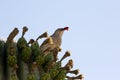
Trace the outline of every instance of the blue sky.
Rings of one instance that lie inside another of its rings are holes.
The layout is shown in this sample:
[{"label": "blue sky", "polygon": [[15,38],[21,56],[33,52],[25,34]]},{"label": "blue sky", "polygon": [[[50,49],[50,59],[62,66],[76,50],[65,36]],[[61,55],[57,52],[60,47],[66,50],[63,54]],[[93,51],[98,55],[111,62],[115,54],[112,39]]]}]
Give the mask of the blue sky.
[{"label": "blue sky", "polygon": [[[68,26],[70,27],[69,31],[64,33],[63,37],[62,46],[62,53],[59,54],[60,58],[67,49],[71,52],[71,57],[67,59],[64,62],[65,65],[66,61],[72,58],[74,62],[74,69],[75,69],[79,68],[81,73],[85,76],[84,80],[120,80],[120,76],[119,78],[120,72],[120,32],[120,1],[118,0],[0,0],[0,38],[5,39],[7,38],[8,34],[12,31],[14,27],[18,27],[20,31],[22,30],[23,25],[24,26],[28,26],[29,30],[25,36],[28,40],[32,38],[36,38],[41,34],[47,30],[49,34],[53,34],[54,30],[60,27]],[[15,40],[16,40],[21,36],[21,32],[20,32],[18,36],[17,36]]]}]

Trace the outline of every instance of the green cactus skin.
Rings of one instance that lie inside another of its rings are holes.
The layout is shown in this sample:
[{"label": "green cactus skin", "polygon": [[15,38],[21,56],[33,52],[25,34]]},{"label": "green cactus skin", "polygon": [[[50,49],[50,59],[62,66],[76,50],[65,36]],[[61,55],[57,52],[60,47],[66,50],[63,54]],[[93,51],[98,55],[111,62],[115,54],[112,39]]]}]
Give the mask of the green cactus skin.
[{"label": "green cactus skin", "polygon": [[2,58],[2,54],[4,53],[4,44],[5,42],[1,40],[0,41],[0,58]]},{"label": "green cactus skin", "polygon": [[37,59],[37,61],[40,65],[40,61],[39,63],[38,60],[43,61],[39,59],[42,55],[42,51],[40,50],[39,45],[37,41],[35,41],[31,46],[31,50],[32,54],[31,55],[31,59],[32,61],[30,62],[35,62]]},{"label": "green cactus skin", "polygon": [[59,72],[53,80],[64,80],[66,77],[66,73],[65,75],[66,71],[64,70],[59,70]]},{"label": "green cactus skin", "polygon": [[50,74],[48,73],[43,73],[41,77],[40,76],[40,80],[52,80],[50,78]]},{"label": "green cactus skin", "polygon": [[58,75],[59,71],[58,69],[54,68],[50,70],[50,75],[52,79],[56,76]]},{"label": "green cactus skin", "polygon": [[40,79],[40,75],[38,67],[34,68],[34,70],[32,74],[34,75],[35,80],[39,80]]},{"label": "green cactus skin", "polygon": [[26,80],[27,80],[28,74],[29,76],[29,71],[28,64],[24,62],[21,62],[21,66],[22,64],[21,69],[21,74],[19,79]]},{"label": "green cactus skin", "polygon": [[47,72],[51,66],[52,64],[53,59],[53,55],[54,54],[50,53],[49,54],[45,56],[44,61],[44,63],[42,65],[45,72]]},{"label": "green cactus skin", "polygon": [[[6,58],[7,56],[6,61],[7,65],[6,66],[6,79],[8,80],[12,80],[12,78],[16,79],[17,80],[18,80],[16,72],[16,69],[14,72],[14,68],[17,63],[17,47],[16,43],[12,42],[6,42],[5,46],[6,52]],[[13,75],[14,75],[15,76],[13,76]],[[15,78],[15,77],[16,77],[17,78]]]},{"label": "green cactus skin", "polygon": [[2,60],[3,62],[3,57],[2,59],[4,52],[4,43],[6,43],[2,40],[0,40],[0,80],[4,79],[3,78],[3,67],[5,67],[1,65],[3,65]]},{"label": "green cactus skin", "polygon": [[15,75],[11,75],[10,80],[18,80],[17,76]]},{"label": "green cactus skin", "polygon": [[26,80],[27,78],[28,73],[29,75],[29,69],[28,65],[29,59],[31,55],[31,51],[29,45],[27,43],[26,39],[23,37],[22,37],[18,40],[17,44],[18,50],[18,57],[17,55],[18,59],[18,65],[19,67],[17,71],[18,76],[20,80]]},{"label": "green cactus skin", "polygon": [[35,75],[34,74],[30,74],[28,75],[26,80],[36,80],[35,77]]},{"label": "green cactus skin", "polygon": [[26,46],[22,49],[21,53],[21,57],[24,62],[28,63],[30,59],[31,54],[31,50],[30,47]]},{"label": "green cactus skin", "polygon": [[[34,72],[33,73],[34,76],[35,74],[35,80],[39,80],[40,79],[39,66],[43,63],[44,59],[42,55],[41,56],[41,51],[39,47],[39,45],[37,41],[34,41],[31,45],[31,51],[30,64],[30,71]],[[33,65],[38,65],[35,67],[33,67]]]}]

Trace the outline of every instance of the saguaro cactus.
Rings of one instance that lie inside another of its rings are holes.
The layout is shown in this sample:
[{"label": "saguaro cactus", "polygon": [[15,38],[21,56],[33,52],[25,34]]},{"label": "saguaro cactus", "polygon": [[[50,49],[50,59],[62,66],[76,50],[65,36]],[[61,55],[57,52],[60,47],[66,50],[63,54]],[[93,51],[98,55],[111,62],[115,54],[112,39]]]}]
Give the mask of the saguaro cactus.
[{"label": "saguaro cactus", "polygon": [[[83,78],[82,74],[79,74],[79,69],[73,70],[72,71],[73,65],[73,60],[71,59],[65,64],[67,65],[62,66],[62,61],[66,58],[70,56],[70,52],[68,51],[67,50],[61,59],[58,59],[58,54],[61,50],[61,48],[57,47],[54,49],[48,52],[50,54],[44,54],[44,50],[43,52],[41,48],[40,49],[40,45],[38,42],[39,39],[43,38],[47,38],[48,43],[51,43],[52,45],[51,38],[48,38],[48,36],[47,32],[46,32],[42,34],[36,39],[30,39],[30,41],[27,41],[24,36],[28,29],[25,25],[23,28],[22,35],[18,40],[17,42],[14,42],[14,39],[17,34],[18,34],[19,30],[16,28],[10,33],[7,39],[7,41],[0,40],[0,80],[76,80],[76,79],[80,80]],[[72,77],[68,75],[68,73],[73,74],[77,75]]]}]

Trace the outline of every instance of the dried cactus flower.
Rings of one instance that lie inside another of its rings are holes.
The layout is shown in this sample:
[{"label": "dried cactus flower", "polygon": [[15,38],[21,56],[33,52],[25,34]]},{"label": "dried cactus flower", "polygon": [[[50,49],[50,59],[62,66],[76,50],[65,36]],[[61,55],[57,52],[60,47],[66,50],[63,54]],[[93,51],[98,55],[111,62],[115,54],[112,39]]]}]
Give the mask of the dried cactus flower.
[{"label": "dried cactus flower", "polygon": [[83,79],[84,78],[82,73],[81,75],[80,73],[79,78],[79,79]]},{"label": "dried cactus flower", "polygon": [[33,44],[35,42],[34,39],[29,39],[31,40],[27,43],[29,44]]},{"label": "dried cactus flower", "polygon": [[64,55],[61,59],[60,61],[61,61],[67,57],[71,56],[70,55],[70,52],[68,51],[66,51]]},{"label": "dried cactus flower", "polygon": [[66,72],[68,73],[72,73],[76,75],[79,74],[79,69],[75,69],[77,70],[73,70]]},{"label": "dried cactus flower", "polygon": [[84,78],[82,74],[79,75],[75,77],[65,76],[69,79],[67,80],[77,80],[75,79],[82,80]]},{"label": "dried cactus flower", "polygon": [[14,29],[9,35],[6,42],[13,42],[14,37],[18,34],[19,31],[18,28],[14,28]]},{"label": "dried cactus flower", "polygon": [[65,56],[70,56],[70,52],[68,51],[67,50],[65,54],[67,55]]},{"label": "dried cactus flower", "polygon": [[66,74],[69,70],[70,72],[71,67],[69,66],[65,67],[61,67],[60,69],[66,70]]},{"label": "dried cactus flower", "polygon": [[59,47],[59,52],[63,51],[61,50],[63,49]]},{"label": "dried cactus flower", "polygon": [[48,33],[46,31],[45,33],[41,34],[36,40],[43,38],[44,38],[48,37]]},{"label": "dried cactus flower", "polygon": [[23,28],[23,32],[29,31],[28,30],[27,26],[24,26]]},{"label": "dried cactus flower", "polygon": [[79,75],[73,78],[76,79],[80,79],[80,80],[84,78],[82,74]]},{"label": "dried cactus flower", "polygon": [[23,28],[22,37],[23,37],[28,30],[28,29],[25,25]]},{"label": "dried cactus flower", "polygon": [[73,67],[73,60],[71,58],[66,65],[65,66],[65,67],[69,67],[69,65],[72,69]]}]

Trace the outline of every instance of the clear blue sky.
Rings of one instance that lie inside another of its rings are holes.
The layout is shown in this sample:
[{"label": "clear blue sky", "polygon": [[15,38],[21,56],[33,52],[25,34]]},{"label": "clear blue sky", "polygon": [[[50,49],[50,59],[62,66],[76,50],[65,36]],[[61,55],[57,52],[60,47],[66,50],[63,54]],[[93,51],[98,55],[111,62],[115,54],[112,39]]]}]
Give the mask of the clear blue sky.
[{"label": "clear blue sky", "polygon": [[[0,0],[0,38],[4,38],[4,40],[13,29],[14,27],[18,27],[20,31],[24,25],[28,26],[29,30],[25,36],[27,36],[26,37],[28,41],[31,37],[35,39],[39,35],[46,31],[50,34],[52,34],[56,28],[60,27],[69,26],[70,30],[69,31],[64,33],[63,38],[63,42],[61,47],[63,48],[62,53],[60,53],[60,58],[66,50],[68,50],[72,53],[70,58],[68,59],[72,58],[74,62],[74,69],[75,69],[79,68],[81,73],[85,76],[84,80],[120,80],[120,0]],[[16,38],[16,40],[21,36],[21,31],[20,33]]]}]

